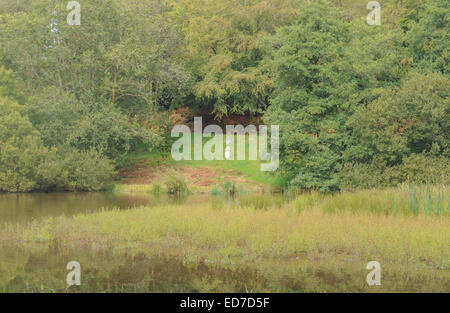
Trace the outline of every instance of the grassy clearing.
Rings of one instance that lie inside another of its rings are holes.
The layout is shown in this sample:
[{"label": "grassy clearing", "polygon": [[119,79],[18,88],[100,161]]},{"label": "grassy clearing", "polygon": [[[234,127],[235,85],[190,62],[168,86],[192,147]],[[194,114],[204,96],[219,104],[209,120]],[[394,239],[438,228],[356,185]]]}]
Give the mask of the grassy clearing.
[{"label": "grassy clearing", "polygon": [[[176,206],[167,204],[124,211],[113,211],[44,220],[27,226],[6,225],[0,232],[2,254],[0,287],[11,290],[23,288],[25,282],[47,281],[47,290],[61,290],[64,286],[64,263],[74,259],[82,263],[86,284],[81,290],[112,291],[155,291],[292,291],[298,292],[323,291],[427,291],[450,292],[450,224],[448,202],[448,188],[440,187],[428,188],[433,195],[444,194],[442,212],[424,210],[427,204],[425,189],[418,189],[416,193],[420,210],[411,211],[410,189],[403,188],[328,196],[314,193],[302,195],[291,201],[275,201],[266,196],[258,199],[249,196],[227,201],[212,200],[205,205],[185,204]],[[370,287],[365,283],[365,265],[372,260],[380,261],[382,268],[382,286]],[[33,270],[37,261],[39,270]]]},{"label": "grassy clearing", "polygon": [[[192,157],[191,160],[185,160],[177,161],[173,160],[169,152],[155,152],[141,151],[130,155],[128,163],[133,164],[144,161],[149,167],[165,166],[172,168],[177,166],[204,167],[233,171],[234,175],[239,175],[251,181],[253,181],[265,186],[277,185],[277,177],[267,172],[262,172],[260,169],[261,162],[258,154],[258,160],[249,160],[249,136],[245,135],[245,155],[246,160],[225,160],[225,156],[222,160],[194,160],[194,136],[192,133],[191,144]],[[226,142],[225,136],[219,135],[224,143],[223,148],[225,154]],[[212,138],[203,138],[203,145],[211,139]],[[237,138],[243,135],[235,135],[235,142],[237,142]],[[237,144],[235,144],[235,157],[237,154]],[[256,140],[260,140],[258,136]]]}]

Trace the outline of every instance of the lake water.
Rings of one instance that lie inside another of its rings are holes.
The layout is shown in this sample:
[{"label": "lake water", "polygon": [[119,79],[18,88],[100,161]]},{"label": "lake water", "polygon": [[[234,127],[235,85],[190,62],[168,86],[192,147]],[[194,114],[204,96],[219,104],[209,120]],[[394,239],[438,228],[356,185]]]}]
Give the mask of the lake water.
[{"label": "lake water", "polygon": [[[120,209],[124,210],[142,206],[153,206],[168,203],[182,203],[188,201],[188,198],[180,198],[164,196],[154,196],[143,193],[130,194],[122,193],[100,192],[94,193],[40,193],[18,194],[0,194],[0,223],[6,222],[11,223],[17,222],[24,223],[37,219],[64,215],[69,216],[82,213],[91,213],[103,210]],[[208,201],[209,195],[197,195],[189,197],[190,202],[194,197],[196,202]]]},{"label": "lake water", "polygon": [[[254,269],[238,268],[235,272],[218,266],[211,268],[204,261],[187,263],[182,251],[175,253],[170,250],[153,253],[151,248],[147,254],[128,254],[126,250],[117,253],[110,247],[70,247],[63,242],[37,243],[16,245],[14,241],[0,241],[0,292],[153,292],[191,292],[208,291],[199,280],[220,281],[224,287],[243,292],[253,279],[258,284],[260,279]],[[0,227],[7,223],[11,228],[15,224],[27,224],[35,220],[61,216],[72,216],[76,214],[94,213],[98,211],[116,209],[127,210],[143,206],[154,207],[167,204],[195,203],[199,205],[213,201],[236,201],[223,196],[212,196],[208,194],[198,194],[185,197],[173,197],[165,195],[155,196],[143,193],[126,193],[41,193],[19,194],[0,194]],[[80,262],[82,269],[82,284],[80,288],[76,286],[68,290],[66,285],[67,263],[73,260]],[[261,283],[266,282],[261,278]]]}]

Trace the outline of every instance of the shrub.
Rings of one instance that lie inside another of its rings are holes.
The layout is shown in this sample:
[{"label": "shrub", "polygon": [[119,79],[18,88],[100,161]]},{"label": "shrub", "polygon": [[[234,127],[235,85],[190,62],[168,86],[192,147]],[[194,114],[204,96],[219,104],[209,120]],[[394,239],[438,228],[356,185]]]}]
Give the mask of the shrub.
[{"label": "shrub", "polygon": [[11,99],[0,96],[0,140],[1,144],[0,149],[0,191],[13,192],[27,192],[35,190],[54,191],[54,190],[85,191],[101,190],[106,188],[111,182],[115,174],[113,165],[110,160],[95,150],[79,151],[69,146],[49,149],[44,146],[40,134],[32,125],[26,116],[22,114],[24,108]]},{"label": "shrub", "polygon": [[235,196],[237,193],[237,187],[235,182],[225,182],[222,186],[223,192],[227,195],[231,196]]},{"label": "shrub", "polygon": [[162,135],[155,131],[154,126],[151,130],[132,121],[121,110],[111,103],[83,103],[70,93],[60,93],[56,87],[49,87],[30,99],[29,103],[25,106],[30,120],[40,133],[44,144],[48,147],[59,146],[68,144],[82,151],[93,149],[100,151],[120,165],[130,150],[134,150],[139,144],[145,144],[157,147],[163,143]]},{"label": "shrub", "polygon": [[358,163],[349,163],[344,165],[341,170],[336,176],[342,189],[367,189],[379,187],[393,187],[405,182],[420,185],[430,184],[434,185],[443,184],[448,184],[450,175],[450,160],[446,157],[442,156],[438,157],[425,154],[414,154],[408,157],[404,157],[401,164],[393,166],[388,166],[385,161],[378,158],[366,164]]},{"label": "shrub", "polygon": [[106,104],[95,104],[99,107],[88,114],[85,114],[79,122],[75,125],[75,129],[67,139],[68,143],[80,150],[87,151],[91,149],[95,149],[102,152],[109,158],[121,163],[128,152],[136,148],[138,144],[143,143],[150,144],[154,139],[152,132],[136,123],[131,122],[127,116],[120,112],[120,110],[112,105]]},{"label": "shrub", "polygon": [[67,147],[58,154],[58,158],[61,165],[61,170],[60,174],[62,178],[64,185],[63,189],[70,191],[96,191],[108,189],[111,185],[116,173],[112,162],[106,157],[99,152],[93,149],[86,151],[79,151],[74,148]]},{"label": "shrub", "polygon": [[0,96],[0,161],[0,191],[15,192],[25,192],[37,189],[35,177],[36,171],[48,151],[43,145],[38,131],[34,129],[27,117],[22,114],[22,107],[14,101],[9,98]]},{"label": "shrub", "polygon": [[381,186],[394,186],[403,182],[409,182],[419,184],[446,184],[450,173],[449,162],[450,141],[447,135],[450,131],[450,123],[448,117],[450,113],[449,96],[450,80],[442,75],[434,73],[423,75],[412,72],[399,89],[388,92],[377,100],[369,104],[367,108],[359,110],[349,121],[348,126],[353,130],[348,149],[344,152],[344,161],[337,176],[342,188],[369,188]]},{"label": "shrub", "polygon": [[161,194],[162,190],[162,189],[161,185],[157,183],[153,183],[152,186],[151,190],[149,192],[150,194],[157,195]]},{"label": "shrub", "polygon": [[450,114],[450,80],[442,75],[434,73],[423,75],[416,73],[411,73],[399,89],[386,92],[382,97],[355,113],[349,121],[347,126],[353,130],[349,147],[344,154],[344,161],[366,162],[378,157],[389,165],[396,165],[401,163],[404,157],[416,153],[431,152],[435,155],[442,155],[449,152],[450,146],[450,139],[446,134],[450,133],[450,122],[448,118]]},{"label": "shrub", "polygon": [[175,172],[170,172],[165,182],[166,188],[167,193],[171,195],[183,195],[188,193],[188,189],[185,180],[181,177],[177,176]]}]

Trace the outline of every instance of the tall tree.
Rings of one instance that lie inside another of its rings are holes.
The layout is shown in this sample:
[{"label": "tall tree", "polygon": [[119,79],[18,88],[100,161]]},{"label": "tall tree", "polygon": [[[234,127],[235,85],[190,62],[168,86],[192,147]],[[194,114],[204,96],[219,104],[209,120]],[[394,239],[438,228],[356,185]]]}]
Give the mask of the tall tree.
[{"label": "tall tree", "polygon": [[346,124],[349,117],[360,107],[375,99],[382,93],[384,88],[398,84],[406,65],[401,66],[404,55],[401,47],[402,41],[401,36],[385,27],[371,27],[360,22],[348,22],[342,19],[342,13],[325,1],[308,2],[300,8],[297,22],[291,26],[281,27],[274,36],[269,36],[260,43],[268,54],[261,67],[275,80],[275,88],[271,100],[271,105],[265,114],[264,121],[268,124],[279,124],[281,128],[280,148],[281,156],[281,173],[291,185],[306,189],[334,190],[338,188],[338,182],[333,178],[347,146],[350,131]]},{"label": "tall tree", "polygon": [[82,102],[112,102],[130,114],[144,114],[151,108],[162,106],[169,107],[173,101],[178,101],[189,84],[189,76],[184,69],[180,57],[180,42],[170,22],[164,3],[156,0],[132,1],[92,0],[83,2],[81,6],[81,26],[72,26],[67,24],[66,1],[45,0],[33,5],[33,10],[0,16],[1,42],[0,50],[3,63],[20,75],[32,94],[49,86],[57,87],[60,93],[71,92]]},{"label": "tall tree", "polygon": [[211,110],[218,118],[231,112],[240,114],[262,112],[268,104],[268,97],[273,83],[263,75],[258,67],[262,54],[257,45],[258,38],[263,35],[273,33],[277,27],[288,24],[294,20],[297,6],[300,1],[292,0],[274,0],[270,1],[254,0],[235,0],[225,1],[203,0],[182,0],[173,2],[175,17],[183,32],[185,39],[192,72],[197,76],[197,82],[194,88],[194,93],[200,106]]}]

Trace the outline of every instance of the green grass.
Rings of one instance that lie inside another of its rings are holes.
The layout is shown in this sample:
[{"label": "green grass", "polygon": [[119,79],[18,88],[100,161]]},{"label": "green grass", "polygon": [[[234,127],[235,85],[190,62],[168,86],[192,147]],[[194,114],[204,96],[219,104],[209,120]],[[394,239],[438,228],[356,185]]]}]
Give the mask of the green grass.
[{"label": "green grass", "polygon": [[358,212],[365,211],[378,214],[411,214],[416,215],[420,214],[441,216],[449,214],[449,191],[447,186],[411,186],[404,184],[397,188],[379,189],[364,191],[341,193],[326,197],[322,200],[321,205],[326,212],[336,212],[345,211]]},{"label": "green grass", "polygon": [[[222,160],[194,160],[194,136],[192,133],[191,138],[191,146],[192,156],[191,160],[186,160],[176,161],[172,159],[170,152],[152,152],[146,151],[145,147],[141,147],[138,151],[129,156],[129,163],[135,163],[144,159],[149,166],[174,166],[178,165],[194,167],[200,167],[221,168],[227,170],[232,170],[235,174],[244,176],[248,179],[256,182],[262,185],[267,186],[277,185],[278,180],[277,176],[272,173],[266,172],[262,172],[260,169],[261,162],[258,154],[258,160],[249,160],[249,135],[245,136],[245,140],[246,160],[225,160],[225,156]],[[203,143],[205,143],[212,138],[203,138]],[[235,159],[237,154],[237,144],[235,144]],[[225,151],[225,136],[221,136],[223,137],[224,146],[223,150]],[[239,135],[235,135],[236,138]]]}]

